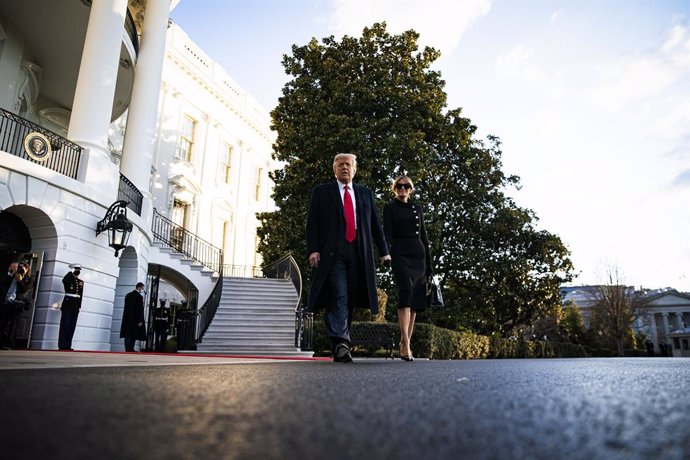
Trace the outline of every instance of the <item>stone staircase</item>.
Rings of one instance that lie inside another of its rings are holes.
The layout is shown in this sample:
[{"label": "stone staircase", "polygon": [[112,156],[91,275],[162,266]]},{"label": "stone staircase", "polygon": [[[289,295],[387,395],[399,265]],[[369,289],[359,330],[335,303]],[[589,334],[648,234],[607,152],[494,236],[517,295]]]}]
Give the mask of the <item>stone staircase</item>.
[{"label": "stone staircase", "polygon": [[198,289],[198,299],[206,300],[213,290],[218,279],[218,274],[190,258],[186,258],[183,254],[179,253],[159,242],[153,242],[149,255],[149,263],[156,264],[171,268],[181,274]]},{"label": "stone staircase", "polygon": [[218,309],[208,329],[197,347],[196,353],[256,356],[312,357],[313,352],[303,352],[294,346],[295,316],[294,310],[298,299],[293,283],[288,279],[244,278],[224,277],[222,295]]}]

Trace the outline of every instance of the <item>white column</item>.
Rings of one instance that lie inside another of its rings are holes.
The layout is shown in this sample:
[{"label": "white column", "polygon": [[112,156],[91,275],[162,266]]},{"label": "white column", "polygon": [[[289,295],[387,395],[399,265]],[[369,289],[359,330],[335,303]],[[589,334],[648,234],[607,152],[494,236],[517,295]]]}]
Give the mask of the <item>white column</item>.
[{"label": "white column", "polygon": [[675,313],[676,321],[676,329],[681,330],[684,328],[683,315],[683,313],[681,312],[677,312]]},{"label": "white column", "polygon": [[151,196],[149,188],[154,145],[156,139],[155,132],[162,71],[165,53],[165,47],[170,4],[170,0],[147,0],[140,49],[137,61],[131,101],[129,109],[120,170],[144,195],[150,206]]},{"label": "white column", "polygon": [[669,313],[667,312],[663,312],[661,313],[662,317],[663,326],[664,334],[664,338],[668,338],[667,337],[670,331],[669,330]]},{"label": "white column", "polygon": [[[202,184],[210,189],[214,186],[218,172],[218,154],[217,129],[219,122],[206,113],[202,118],[204,122],[203,153],[200,167],[201,171],[200,178]],[[207,197],[205,200],[203,195],[199,195],[197,216],[194,228],[195,234],[200,237],[213,244],[213,214],[212,216],[213,202]]]},{"label": "white column", "polygon": [[247,215],[249,214],[251,205],[250,197],[251,175],[251,149],[245,141],[240,140],[238,144],[238,149],[239,161],[236,190],[236,210],[233,220],[234,242],[234,248],[232,256],[232,264],[237,265],[251,265],[246,256],[248,244],[254,245],[253,241],[249,244],[247,232]]},{"label": "white column", "polygon": [[650,334],[652,342],[654,343],[657,348],[659,344],[658,333],[656,325],[656,315],[653,313],[649,313],[648,316],[650,323]]},{"label": "white column", "polygon": [[[108,172],[108,164],[113,165],[108,152],[107,143],[117,77],[127,4],[127,0],[103,0],[92,3],[76,88],[68,131],[69,139],[87,148],[86,169],[82,168],[80,180],[92,179],[100,184],[99,190],[103,190],[103,181],[114,175]],[[118,178],[112,180],[116,190]]]}]

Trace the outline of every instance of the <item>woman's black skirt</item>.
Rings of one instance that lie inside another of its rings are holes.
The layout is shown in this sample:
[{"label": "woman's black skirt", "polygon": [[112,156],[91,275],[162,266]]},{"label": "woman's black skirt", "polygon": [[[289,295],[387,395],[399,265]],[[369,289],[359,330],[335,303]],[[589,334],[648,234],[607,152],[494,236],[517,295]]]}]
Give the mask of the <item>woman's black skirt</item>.
[{"label": "woman's black skirt", "polygon": [[427,307],[426,290],[426,279],[425,275],[426,267],[426,257],[424,245],[419,238],[395,238],[392,243],[392,249],[391,253],[392,263],[392,270],[399,293],[398,308],[411,308],[417,311],[424,311]]}]

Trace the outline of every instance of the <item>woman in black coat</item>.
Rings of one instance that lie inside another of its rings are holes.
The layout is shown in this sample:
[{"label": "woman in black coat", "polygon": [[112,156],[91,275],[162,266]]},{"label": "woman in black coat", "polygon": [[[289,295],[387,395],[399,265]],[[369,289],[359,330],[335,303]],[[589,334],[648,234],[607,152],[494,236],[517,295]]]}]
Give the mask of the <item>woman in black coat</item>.
[{"label": "woman in black coat", "polygon": [[408,176],[400,176],[393,181],[391,188],[396,197],[385,205],[383,212],[385,237],[390,247],[393,275],[399,291],[397,311],[401,335],[400,356],[404,361],[413,361],[410,342],[414,327],[416,313],[425,310],[427,306],[426,290],[428,277],[432,275],[429,247],[421,204],[409,201],[415,187]]}]

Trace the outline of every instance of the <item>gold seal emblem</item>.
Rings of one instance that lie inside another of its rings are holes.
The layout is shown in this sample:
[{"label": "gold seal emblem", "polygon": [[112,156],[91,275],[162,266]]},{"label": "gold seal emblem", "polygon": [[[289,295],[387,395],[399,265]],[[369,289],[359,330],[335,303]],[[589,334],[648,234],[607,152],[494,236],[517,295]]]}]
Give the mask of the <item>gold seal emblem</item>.
[{"label": "gold seal emblem", "polygon": [[50,157],[52,153],[51,145],[48,138],[44,134],[37,132],[30,132],[24,139],[23,145],[25,151],[33,160],[41,162],[47,161]]}]

